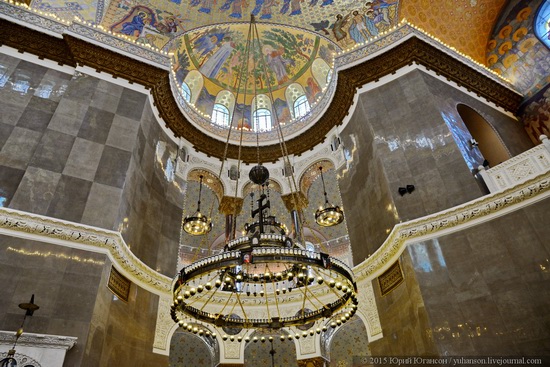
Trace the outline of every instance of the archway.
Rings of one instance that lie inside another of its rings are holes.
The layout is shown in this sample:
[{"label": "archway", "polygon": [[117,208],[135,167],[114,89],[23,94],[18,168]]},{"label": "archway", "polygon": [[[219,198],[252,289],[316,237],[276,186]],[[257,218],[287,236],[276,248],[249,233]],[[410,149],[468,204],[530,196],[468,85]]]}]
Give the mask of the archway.
[{"label": "archway", "polygon": [[479,113],[467,105],[459,104],[457,107],[457,111],[468,129],[472,137],[477,142],[470,142],[473,148],[476,144],[484,158],[488,161],[490,166],[495,166],[509,159],[511,156],[508,150],[504,144],[498,133],[491,124],[484,119]]},{"label": "archway", "polygon": [[203,366],[201,367],[214,366],[217,364],[218,360],[214,360],[215,356],[215,345],[209,345],[205,342],[204,338],[188,332],[176,331],[173,335],[171,341],[169,359],[169,367],[190,367]]}]

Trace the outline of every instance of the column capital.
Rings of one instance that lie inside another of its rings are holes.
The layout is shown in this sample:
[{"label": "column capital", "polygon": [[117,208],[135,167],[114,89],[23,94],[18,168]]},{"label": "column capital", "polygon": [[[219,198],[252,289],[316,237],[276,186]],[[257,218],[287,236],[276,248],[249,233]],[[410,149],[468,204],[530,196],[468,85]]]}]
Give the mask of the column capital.
[{"label": "column capital", "polygon": [[298,367],[323,367],[327,366],[327,360],[324,358],[319,356],[317,357],[307,359],[297,360],[297,363]]},{"label": "column capital", "polygon": [[219,207],[219,211],[225,215],[237,215],[241,212],[244,200],[243,198],[233,197],[227,196],[223,196],[220,203]]},{"label": "column capital", "polygon": [[286,195],[281,196],[286,208],[289,212],[293,210],[301,210],[307,208],[308,204],[308,199],[301,191],[297,191]]}]

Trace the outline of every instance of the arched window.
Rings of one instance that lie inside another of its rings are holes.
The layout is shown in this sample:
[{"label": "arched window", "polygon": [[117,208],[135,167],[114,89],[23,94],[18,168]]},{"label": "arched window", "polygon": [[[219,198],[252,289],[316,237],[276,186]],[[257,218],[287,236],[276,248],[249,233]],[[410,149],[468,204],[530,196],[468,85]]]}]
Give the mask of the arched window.
[{"label": "arched window", "polygon": [[220,104],[215,104],[213,109],[212,116],[212,123],[216,124],[216,125],[224,127],[228,127],[229,125],[230,118],[229,111],[224,105]]},{"label": "arched window", "polygon": [[297,119],[307,114],[310,110],[310,105],[305,94],[304,88],[298,83],[294,83],[289,85],[285,91],[285,96],[290,109],[291,114],[294,119]]},{"label": "arched window", "polygon": [[272,128],[271,112],[267,109],[263,108],[255,111],[254,114],[253,118],[254,124],[254,130],[262,132],[271,130]]},{"label": "arched window", "polygon": [[221,90],[216,97],[216,99],[212,113],[212,122],[218,126],[229,127],[231,120],[235,104],[235,97],[232,92],[225,90]]},{"label": "arched window", "polygon": [[182,86],[182,94],[185,100],[185,101],[189,103],[191,99],[191,92],[189,86],[188,87],[187,83],[183,82],[181,88]]},{"label": "arched window", "polygon": [[313,61],[312,66],[312,73],[315,80],[321,89],[325,88],[330,80],[331,75],[332,75],[330,66],[321,58],[318,58]]},{"label": "arched window", "polygon": [[[197,100],[204,83],[203,78],[200,72],[196,70],[191,70],[185,78],[182,84],[182,90],[184,90],[184,86],[186,85],[188,89],[189,97],[189,103],[194,104]],[[185,98],[185,91],[183,91],[183,97]]]},{"label": "arched window", "polygon": [[303,96],[298,97],[294,103],[294,114],[296,118],[299,118],[306,115],[310,110],[310,106],[308,101],[305,95],[301,95]]},{"label": "arched window", "polygon": [[3,88],[7,82],[9,78],[8,71],[6,67],[0,65],[0,88]]},{"label": "arched window", "polygon": [[550,0],[545,0],[539,8],[535,19],[534,28],[536,36],[538,37],[540,41],[550,48]]},{"label": "arched window", "polygon": [[253,125],[253,130],[262,132],[272,130],[273,126],[272,119],[272,106],[271,101],[268,96],[264,94],[260,94],[255,97],[252,101],[251,107],[253,111],[252,115]]}]

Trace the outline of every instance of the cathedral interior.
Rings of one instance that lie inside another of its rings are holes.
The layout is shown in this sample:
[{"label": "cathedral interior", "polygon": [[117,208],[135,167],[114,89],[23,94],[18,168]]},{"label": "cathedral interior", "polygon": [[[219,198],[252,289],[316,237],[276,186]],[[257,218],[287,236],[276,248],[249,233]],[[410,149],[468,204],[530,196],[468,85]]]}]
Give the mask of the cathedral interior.
[{"label": "cathedral interior", "polygon": [[0,365],[12,367],[135,366],[290,366],[335,367],[432,364],[449,365],[449,358],[484,359],[479,363],[505,365],[507,360],[543,365],[550,362],[550,47],[550,0],[220,0],[0,0]]}]

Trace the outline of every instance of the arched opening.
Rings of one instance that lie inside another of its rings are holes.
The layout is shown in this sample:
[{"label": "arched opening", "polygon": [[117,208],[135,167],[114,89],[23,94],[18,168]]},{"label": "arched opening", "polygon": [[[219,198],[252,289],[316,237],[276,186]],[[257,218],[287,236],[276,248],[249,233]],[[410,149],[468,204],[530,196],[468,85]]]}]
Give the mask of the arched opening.
[{"label": "arched opening", "polygon": [[358,365],[357,360],[361,358],[364,358],[370,355],[367,332],[366,328],[362,320],[356,315],[352,319],[337,329],[330,339],[329,355],[331,361],[338,361],[338,365],[349,366]]},{"label": "arched opening", "polygon": [[206,343],[212,341],[206,341],[206,337],[202,337],[188,332],[176,331],[172,337],[170,345],[169,363],[169,367],[176,367],[215,366],[218,361],[214,361],[215,350],[215,346]]},{"label": "arched opening", "polygon": [[[182,93],[184,98],[188,102],[192,104],[196,103],[201,90],[202,90],[204,82],[202,75],[197,70],[193,70],[188,73],[182,85]],[[187,92],[188,98],[186,95]]]},{"label": "arched opening", "polygon": [[271,101],[267,95],[261,94],[253,98],[252,105],[253,114],[252,112],[253,130],[256,131],[260,131],[260,132],[272,130],[273,126],[272,119],[272,105]]},{"label": "arched opening", "polygon": [[[295,342],[285,337],[285,341],[281,341],[280,336],[288,334],[282,329],[278,331],[272,331],[268,333],[261,332],[251,335],[252,340],[255,336],[259,338],[264,337],[265,341],[250,342],[246,344],[244,354],[244,367],[271,367],[272,365],[277,366],[295,366],[297,358]],[[269,336],[273,336],[273,341],[272,343],[268,340]],[[273,365],[272,362],[272,354],[270,353],[273,345]]]},{"label": "arched opening", "polygon": [[215,104],[213,109],[212,116],[212,122],[216,125],[224,127],[228,127],[229,125],[230,118],[229,111],[224,105],[220,104]]},{"label": "arched opening", "polygon": [[457,110],[464,123],[468,129],[473,139],[470,143],[471,149],[479,148],[481,153],[490,166],[495,166],[509,159],[510,158],[510,154],[505,146],[496,130],[476,111],[467,105],[459,104]]},{"label": "arched opening", "polygon": [[310,105],[304,90],[302,86],[298,83],[294,83],[289,85],[285,91],[285,96],[290,109],[291,114],[294,119],[298,119],[306,115],[310,110]]}]

